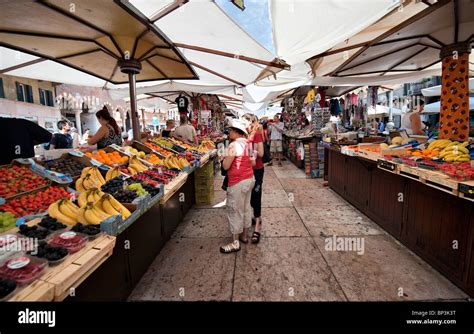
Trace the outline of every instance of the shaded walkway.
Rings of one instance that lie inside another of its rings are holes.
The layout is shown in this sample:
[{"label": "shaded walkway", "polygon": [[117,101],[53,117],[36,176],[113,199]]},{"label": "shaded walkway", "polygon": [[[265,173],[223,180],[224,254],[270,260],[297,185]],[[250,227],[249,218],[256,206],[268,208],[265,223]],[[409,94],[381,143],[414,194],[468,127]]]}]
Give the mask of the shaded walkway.
[{"label": "shaded walkway", "polygon": [[[225,192],[220,190],[222,179],[215,179],[215,201],[210,206],[191,209],[135,289],[128,300],[193,300],[262,301],[312,301],[421,300],[452,300],[467,299],[466,295],[436,271],[330,189],[322,186],[322,179],[306,179],[305,174],[289,162],[285,162],[283,167],[266,167],[263,186],[262,215],[264,221],[262,237],[259,245],[242,245],[242,250],[234,254],[221,254],[218,247],[230,240],[225,211]],[[326,240],[333,237],[357,237],[364,241],[364,252],[361,256],[354,251],[326,251]]]}]

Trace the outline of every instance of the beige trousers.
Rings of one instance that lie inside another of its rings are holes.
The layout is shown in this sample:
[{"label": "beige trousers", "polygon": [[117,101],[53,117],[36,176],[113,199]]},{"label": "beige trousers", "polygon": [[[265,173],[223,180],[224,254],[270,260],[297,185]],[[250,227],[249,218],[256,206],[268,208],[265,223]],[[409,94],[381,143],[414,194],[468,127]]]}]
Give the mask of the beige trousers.
[{"label": "beige trousers", "polygon": [[227,199],[226,203],[228,220],[230,229],[233,235],[242,233],[244,228],[249,228],[251,225],[251,221],[253,214],[252,208],[250,203],[252,190],[255,182],[254,178],[252,177],[227,188]]}]

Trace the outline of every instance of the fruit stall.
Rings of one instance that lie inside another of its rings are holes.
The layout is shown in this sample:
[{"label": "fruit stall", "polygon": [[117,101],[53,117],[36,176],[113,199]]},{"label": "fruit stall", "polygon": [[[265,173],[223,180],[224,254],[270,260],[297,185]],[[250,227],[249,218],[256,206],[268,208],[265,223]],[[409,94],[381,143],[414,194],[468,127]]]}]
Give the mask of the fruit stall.
[{"label": "fruit stall", "polygon": [[407,141],[403,145],[399,138],[393,138],[391,143],[348,145],[343,146],[326,143],[326,161],[329,185],[336,192],[444,275],[455,284],[474,297],[474,184],[473,147],[466,142],[458,142],[445,139],[433,140],[429,142]]},{"label": "fruit stall", "polygon": [[195,189],[194,174],[213,164],[213,158],[216,154],[215,144],[211,141],[204,141],[198,146],[191,146],[174,139],[152,138],[145,142],[135,142],[129,147],[110,146],[104,149],[84,152],[72,151],[52,161],[39,161],[31,159],[13,161],[11,165],[0,167],[0,300],[19,301],[104,300],[125,300],[197,198],[205,188]]}]

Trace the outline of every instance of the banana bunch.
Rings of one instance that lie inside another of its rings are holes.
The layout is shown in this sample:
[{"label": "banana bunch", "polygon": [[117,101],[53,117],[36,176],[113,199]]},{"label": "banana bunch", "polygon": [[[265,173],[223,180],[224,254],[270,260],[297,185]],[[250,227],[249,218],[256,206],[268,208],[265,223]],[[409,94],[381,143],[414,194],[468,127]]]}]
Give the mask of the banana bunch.
[{"label": "banana bunch", "polygon": [[[177,169],[182,170],[184,167],[186,165],[190,165],[189,164],[186,159],[182,158],[179,158],[179,159],[174,155],[170,155],[166,157],[164,161],[164,166],[169,169]],[[185,163],[181,160],[183,160],[187,163],[185,164],[183,164]]]},{"label": "banana bunch", "polygon": [[468,142],[460,143],[456,141],[452,142],[448,145],[441,151],[439,156],[445,161],[450,162],[465,162],[470,161],[470,157],[468,149],[466,147],[468,144]]},{"label": "banana bunch", "polygon": [[87,203],[94,203],[100,200],[104,193],[100,190],[96,188],[91,188],[91,189],[81,192],[78,197],[78,203],[81,208],[87,205]]},{"label": "banana bunch", "polygon": [[105,184],[105,180],[99,170],[97,166],[93,166],[91,167],[87,167],[83,169],[81,173],[81,177],[85,177],[88,174],[90,174],[94,180],[102,185]]},{"label": "banana bunch", "polygon": [[48,214],[52,217],[65,224],[72,225],[76,224],[78,215],[80,209],[73,203],[68,199],[61,199],[54,202],[48,207]]},{"label": "banana bunch", "polygon": [[131,156],[129,159],[128,168],[129,172],[133,175],[144,171],[148,169],[147,165],[146,167],[142,162],[138,161],[140,160],[136,157],[138,156]]},{"label": "banana bunch", "polygon": [[79,209],[77,219],[81,223],[87,225],[95,225],[99,224],[104,220],[112,216],[112,215],[104,211],[99,207],[98,203],[88,203],[83,207]]},{"label": "banana bunch", "polygon": [[121,215],[123,219],[124,219],[128,218],[131,214],[131,212],[124,206],[112,196],[108,194],[104,194],[96,204],[98,208],[110,215]]},{"label": "banana bunch", "polygon": [[202,144],[199,146],[204,148],[204,147],[208,150],[213,150],[215,147],[215,143],[213,141],[209,140],[204,140],[200,143]]},{"label": "banana bunch", "polygon": [[451,144],[451,140],[447,139],[439,139],[435,140],[429,144],[428,149],[433,150],[435,149],[440,151],[444,149],[450,144]]},{"label": "banana bunch", "polygon": [[112,168],[107,171],[105,180],[108,181],[119,176],[121,176],[121,173],[117,167],[113,168]]},{"label": "banana bunch", "polygon": [[76,180],[75,185],[76,189],[78,192],[82,192],[95,188],[100,188],[104,183],[105,185],[105,180],[102,182],[90,174],[86,174],[85,176],[81,176],[80,178]]}]

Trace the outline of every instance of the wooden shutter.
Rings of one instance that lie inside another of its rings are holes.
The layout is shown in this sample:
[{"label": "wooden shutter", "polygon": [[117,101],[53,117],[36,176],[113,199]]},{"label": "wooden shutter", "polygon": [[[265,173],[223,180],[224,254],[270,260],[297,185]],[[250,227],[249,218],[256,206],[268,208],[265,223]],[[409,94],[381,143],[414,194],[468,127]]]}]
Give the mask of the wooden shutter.
[{"label": "wooden shutter", "polygon": [[34,103],[32,102],[34,102],[33,95],[32,87],[29,85],[25,85],[26,97],[26,102]]},{"label": "wooden shutter", "polygon": [[15,82],[16,86],[17,96],[17,100],[19,101],[23,101],[25,100],[24,97],[22,86],[19,82]]},{"label": "wooden shutter", "polygon": [[45,91],[43,89],[39,88],[40,104],[42,105],[46,105],[45,96]]},{"label": "wooden shutter", "polygon": [[3,78],[0,78],[0,98],[5,98],[3,84]]},{"label": "wooden shutter", "polygon": [[46,92],[47,104],[48,106],[52,106],[53,108],[54,104],[54,103],[52,91],[47,90]]}]

